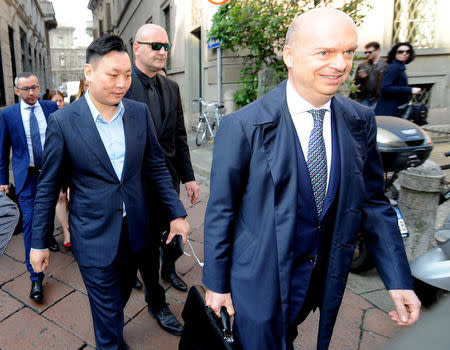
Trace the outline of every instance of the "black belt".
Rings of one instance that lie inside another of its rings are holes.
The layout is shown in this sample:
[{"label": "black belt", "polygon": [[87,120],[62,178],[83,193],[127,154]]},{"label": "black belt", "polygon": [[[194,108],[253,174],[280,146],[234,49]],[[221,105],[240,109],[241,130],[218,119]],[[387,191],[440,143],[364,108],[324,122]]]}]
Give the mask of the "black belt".
[{"label": "black belt", "polygon": [[40,168],[36,167],[29,167],[28,170],[29,173],[33,175],[39,175],[39,174],[41,170]]}]

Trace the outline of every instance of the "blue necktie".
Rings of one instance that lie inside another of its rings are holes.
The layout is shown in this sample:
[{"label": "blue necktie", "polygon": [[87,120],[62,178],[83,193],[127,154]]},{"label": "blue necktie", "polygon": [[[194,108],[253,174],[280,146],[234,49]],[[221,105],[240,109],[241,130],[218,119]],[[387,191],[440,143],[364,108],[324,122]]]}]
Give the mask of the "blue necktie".
[{"label": "blue necktie", "polygon": [[42,147],[40,134],[38,122],[36,117],[34,113],[34,108],[36,107],[29,107],[30,111],[30,129],[31,137],[34,162],[35,167],[40,168],[42,167]]},{"label": "blue necktie", "polygon": [[327,162],[325,145],[323,135],[323,122],[326,110],[324,109],[320,109],[318,110],[313,110],[307,111],[313,115],[314,125],[309,140],[308,148],[307,165],[310,176],[312,186],[316,204],[318,215],[321,215],[326,194],[327,180]]}]

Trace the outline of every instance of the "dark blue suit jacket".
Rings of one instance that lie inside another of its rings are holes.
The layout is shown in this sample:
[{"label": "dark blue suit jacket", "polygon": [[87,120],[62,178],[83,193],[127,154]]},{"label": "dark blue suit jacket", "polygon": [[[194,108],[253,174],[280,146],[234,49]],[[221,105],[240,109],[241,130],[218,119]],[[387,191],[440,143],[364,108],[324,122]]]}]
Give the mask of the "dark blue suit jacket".
[{"label": "dark blue suit jacket", "polygon": [[412,88],[408,86],[408,80],[405,72],[406,68],[404,64],[397,60],[394,60],[387,68],[383,78],[379,98],[375,110],[375,115],[398,116],[398,107],[408,102],[412,95]]},{"label": "dark blue suit jacket", "polygon": [[170,176],[165,164],[164,156],[156,138],[153,124],[147,106],[139,102],[123,99],[125,111],[123,117],[126,148],[122,179],[117,177],[99,134],[85,98],[83,98],[51,114],[48,124],[43,164],[35,202],[33,223],[32,248],[46,248],[45,232],[53,219],[53,214],[62,179],[62,170],[69,181],[71,194],[69,218],[74,255],[80,265],[91,267],[103,267],[111,264],[118,250],[123,214],[122,206],[125,202],[129,235],[132,249],[139,252],[148,241],[148,218],[143,188],[144,178],[155,185],[160,195],[161,206],[166,208],[170,220],[187,215],[173,187]]},{"label": "dark blue suit jacket", "polygon": [[[30,157],[28,150],[26,135],[21,115],[20,106],[20,102],[4,109],[0,115],[0,184],[4,185],[9,184],[9,169],[10,149],[11,145],[13,149],[12,166],[15,186],[17,193],[21,191],[24,185],[28,172]],[[43,110],[45,116],[48,122],[49,115],[57,110],[57,104],[52,101],[46,101],[40,100],[39,103]]]},{"label": "dark blue suit jacket", "polygon": [[[297,225],[298,210],[310,210],[297,207],[298,192],[302,191],[296,150],[297,142],[286,101],[286,81],[265,96],[235,113],[224,118],[215,140],[211,179],[211,190],[205,220],[205,262],[202,281],[212,291],[223,293],[231,292],[236,312],[235,321],[245,350],[286,349],[286,339],[291,313],[291,281],[295,270],[310,274],[313,265],[305,259],[301,269],[294,265],[295,248],[302,230]],[[388,289],[412,289],[411,276],[398,226],[395,212],[384,195],[384,176],[376,143],[376,127],[373,111],[341,96],[335,96],[331,104],[335,125],[338,149],[340,158],[339,181],[337,188],[334,227],[321,305],[321,316],[319,326],[318,349],[327,349],[344,291],[358,231],[362,227],[367,236],[369,247],[374,254],[379,274]],[[315,254],[305,249],[304,256]],[[304,243],[313,249],[314,244]],[[303,296],[308,287],[305,283]]]}]

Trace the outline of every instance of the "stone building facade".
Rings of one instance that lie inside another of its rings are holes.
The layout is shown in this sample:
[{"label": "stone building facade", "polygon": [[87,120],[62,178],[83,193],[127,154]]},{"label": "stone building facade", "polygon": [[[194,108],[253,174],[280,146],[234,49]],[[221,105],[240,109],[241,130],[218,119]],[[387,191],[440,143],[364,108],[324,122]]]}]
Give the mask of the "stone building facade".
[{"label": "stone building facade", "polygon": [[84,76],[83,68],[85,63],[86,53],[86,47],[75,47],[73,41],[73,36],[75,28],[71,27],[58,27],[58,28],[51,30],[49,34],[50,42],[50,51],[52,71],[51,88],[66,91],[67,82],[77,81]]},{"label": "stone building facade", "polygon": [[14,79],[17,74],[24,71],[30,71],[36,74],[38,78],[43,93],[50,85],[51,64],[50,66],[48,30],[57,27],[53,6],[50,1],[28,0],[0,0],[0,108],[10,105],[16,102],[17,98],[14,92]]},{"label": "stone building facade", "polygon": [[[219,7],[205,0],[155,0],[151,1],[133,0],[90,0],[88,7],[92,10],[94,18],[94,38],[105,33],[114,33],[120,35],[127,44],[131,55],[134,35],[138,27],[145,23],[159,24],[168,31],[172,46],[167,66],[169,76],[179,83],[187,122],[193,124],[198,114],[198,106],[192,104],[192,100],[199,97],[212,101],[217,100],[217,49],[208,49],[207,32],[213,15]],[[359,47],[363,52],[365,43],[375,40],[380,42],[384,57],[395,42],[407,40],[412,42],[416,48],[416,60],[406,67],[410,85],[421,86],[426,92],[423,97],[430,108],[429,122],[433,124],[449,124],[450,102],[450,37],[448,33],[449,25],[445,15],[450,13],[450,2],[446,0],[391,0],[379,1],[371,0],[372,9],[368,10],[364,21],[359,30]],[[230,52],[223,52],[222,57],[222,93],[221,100],[224,104],[226,114],[236,109],[233,99],[234,92],[239,88],[238,80],[241,63],[239,56]],[[343,0],[336,1],[342,6]],[[359,51],[360,57],[365,56]]]}]

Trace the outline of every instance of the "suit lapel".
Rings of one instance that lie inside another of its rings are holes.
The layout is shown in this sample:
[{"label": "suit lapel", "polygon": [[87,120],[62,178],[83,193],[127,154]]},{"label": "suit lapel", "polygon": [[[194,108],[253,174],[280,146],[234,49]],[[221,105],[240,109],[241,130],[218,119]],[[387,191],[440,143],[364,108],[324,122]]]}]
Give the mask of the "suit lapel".
[{"label": "suit lapel", "polygon": [[12,130],[17,130],[18,135],[18,139],[22,141],[24,149],[26,149],[28,155],[28,147],[26,135],[25,130],[25,124],[24,126],[22,115],[21,116],[20,101],[18,104],[14,105],[14,111],[12,114],[13,117],[11,121],[13,125],[11,129]]},{"label": "suit lapel", "polygon": [[137,147],[138,142],[136,142],[139,138],[138,132],[139,130],[136,124],[135,116],[130,112],[128,104],[123,100],[124,108],[123,120],[125,139],[125,156],[124,163],[121,180],[123,182],[126,178],[128,169],[131,169],[133,162],[133,156],[138,154]]},{"label": "suit lapel", "polygon": [[74,123],[79,132],[81,140],[82,138],[90,149],[96,156],[100,162],[111,176],[118,180],[118,179],[110,160],[105,147],[98,131],[93,118],[91,112],[85,99],[83,97],[78,104],[79,107],[78,116],[74,119]]},{"label": "suit lapel", "polygon": [[170,110],[170,96],[171,96],[168,85],[165,79],[158,74],[157,73],[157,78],[159,81],[161,88],[161,89],[164,107],[163,105],[164,113],[164,118],[161,122],[159,120],[160,124],[157,128],[156,124],[155,126],[157,130],[158,138],[162,132],[163,129],[169,118],[168,117]]}]

